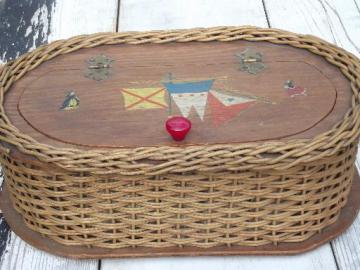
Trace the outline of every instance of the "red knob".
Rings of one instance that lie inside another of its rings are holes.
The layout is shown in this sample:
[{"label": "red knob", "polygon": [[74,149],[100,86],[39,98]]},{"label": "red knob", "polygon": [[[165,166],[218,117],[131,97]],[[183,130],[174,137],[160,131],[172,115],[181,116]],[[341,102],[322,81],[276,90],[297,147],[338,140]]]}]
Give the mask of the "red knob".
[{"label": "red knob", "polygon": [[179,116],[174,116],[176,117],[169,118],[166,122],[166,128],[168,132],[172,137],[174,140],[179,141],[183,140],[191,128],[191,123],[187,118]]}]

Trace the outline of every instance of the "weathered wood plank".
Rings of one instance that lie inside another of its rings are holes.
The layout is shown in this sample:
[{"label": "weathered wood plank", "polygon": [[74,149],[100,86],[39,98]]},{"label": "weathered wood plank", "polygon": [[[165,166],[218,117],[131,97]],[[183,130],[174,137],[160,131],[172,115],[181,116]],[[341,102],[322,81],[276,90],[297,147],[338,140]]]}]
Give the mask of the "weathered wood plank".
[{"label": "weathered wood plank", "polygon": [[0,0],[0,29],[1,33],[0,46],[0,62],[3,62],[11,60],[24,53],[46,42],[50,31],[49,27],[51,20],[51,15],[53,12],[55,4],[55,0],[22,1],[21,1]]},{"label": "weathered wood plank", "polygon": [[355,270],[360,268],[360,217],[359,215],[353,224],[348,230],[335,240],[331,242],[332,247],[339,269],[348,270]]},{"label": "weathered wood plank", "polygon": [[[270,24],[272,27],[283,28],[296,32],[316,35],[350,51],[360,57],[360,12],[358,0],[333,0],[303,1],[299,2],[291,1],[265,0],[265,4]],[[349,229],[349,230],[332,242],[331,244],[339,269],[360,269],[360,215]],[[360,158],[358,154],[358,167],[359,168],[360,162]]]},{"label": "weathered wood plank", "polygon": [[[5,62],[12,60],[21,54],[33,49],[37,46],[47,42],[47,37],[49,33],[49,29],[51,18],[51,14],[55,5],[54,0],[42,0],[34,2],[27,2],[0,0],[0,29],[2,33],[0,41],[0,65]],[[0,220],[0,256],[2,256],[11,240],[11,236],[10,229],[1,213]],[[2,173],[1,172],[0,181],[0,190],[3,182]]]},{"label": "weathered wood plank", "polygon": [[101,270],[118,270],[122,269],[131,270],[136,270],[140,269],[145,270],[161,270],[170,269],[174,270],[193,269],[222,270],[253,270],[257,269],[276,270],[305,270],[337,270],[336,265],[329,245],[324,245],[315,251],[295,256],[240,256],[218,257],[207,257],[185,258],[178,257],[170,258],[140,259],[105,260],[102,261]]},{"label": "weathered wood plank", "polygon": [[[55,0],[23,1],[18,1],[0,0],[0,29],[1,33],[0,46],[0,64],[12,60],[21,54],[33,49],[47,41],[51,19],[51,15],[55,5]],[[10,229],[2,215],[0,217],[0,257],[10,240]],[[0,187],[3,179],[1,175],[0,180]]]},{"label": "weathered wood plank", "polygon": [[11,233],[11,239],[10,243],[7,247],[6,251],[2,258],[0,265],[1,270],[43,270],[63,270],[67,269],[72,270],[86,269],[87,270],[94,270],[98,269],[98,260],[78,260],[66,259],[61,257],[55,256],[45,252],[39,250],[27,244],[18,237],[13,233]]},{"label": "weathered wood plank", "polygon": [[119,26],[118,30],[124,31],[131,30],[151,30],[202,27],[228,25],[252,25],[268,27],[261,0],[245,0],[241,1],[223,0],[221,1],[215,0],[121,0],[119,22]]},{"label": "weathered wood plank", "polygon": [[[22,1],[0,0],[0,28],[1,32],[0,47],[0,63],[8,61],[13,59],[19,55],[35,48],[40,45],[51,41],[79,34],[84,34],[102,31],[114,31],[116,28],[118,0],[96,1],[98,0],[52,0]],[[38,270],[47,269],[98,269],[98,260],[87,260],[83,261],[71,260],[51,255],[36,249],[28,245],[19,238],[14,233],[10,233],[7,225],[1,215],[0,220],[0,252],[1,258],[0,267],[2,270],[9,269],[34,269]],[[5,249],[5,254],[1,253],[2,249]]]},{"label": "weathered wood plank", "polygon": [[310,0],[304,1],[292,1],[270,0],[265,0],[265,4],[269,20],[270,27],[281,28],[295,32],[315,35],[346,49],[351,52],[360,55],[360,13],[359,6],[355,0],[322,0],[314,1]]},{"label": "weathered wood plank", "polygon": [[[360,268],[360,214],[358,217],[350,228],[346,232],[336,239],[331,243],[332,247],[339,269],[350,270],[355,270]],[[360,151],[359,149],[357,159],[357,167],[360,171]]]},{"label": "weathered wood plank", "polygon": [[[7,223],[4,218],[2,214],[1,213],[0,215],[0,259],[3,253],[4,255],[5,250],[11,239],[10,237],[11,233],[9,225]],[[3,172],[0,167],[0,190],[2,190],[3,176]],[[1,210],[0,208],[0,214],[1,212]]]},{"label": "weathered wood plank", "polygon": [[5,251],[7,246],[11,240],[11,232],[9,226],[4,219],[2,214],[0,214],[0,258]]},{"label": "weathered wood plank", "polygon": [[51,22],[51,27],[49,35],[49,42],[59,39],[63,39],[82,34],[89,34],[99,32],[112,32],[116,31],[117,18],[118,14],[118,0],[108,0],[104,1],[92,0],[56,0],[56,7]]}]

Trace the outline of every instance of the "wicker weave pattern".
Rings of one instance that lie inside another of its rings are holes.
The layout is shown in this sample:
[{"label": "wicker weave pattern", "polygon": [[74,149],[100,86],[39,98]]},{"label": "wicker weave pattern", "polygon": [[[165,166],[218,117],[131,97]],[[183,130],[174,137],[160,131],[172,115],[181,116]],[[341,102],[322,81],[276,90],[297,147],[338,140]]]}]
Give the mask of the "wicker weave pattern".
[{"label": "wicker weave pattern", "polygon": [[0,100],[3,105],[5,94],[15,82],[42,63],[59,55],[85,48],[108,44],[141,44],[145,43],[231,41],[236,40],[263,41],[303,48],[323,57],[330,63],[338,67],[348,79],[353,96],[352,105],[343,120],[327,132],[319,135],[312,139],[250,143],[175,147],[144,147],[129,149],[97,150],[62,149],[39,143],[13,126],[0,106],[0,140],[33,158],[29,160],[17,160],[7,148],[1,148],[1,162],[4,166],[6,179],[15,207],[30,228],[65,245],[84,245],[111,248],[146,246],[151,247],[186,246],[209,247],[221,245],[261,245],[270,243],[303,241],[335,221],[346,202],[351,185],[357,141],[360,133],[359,80],[360,66],[358,59],[348,52],[315,37],[299,35],[280,30],[249,27],[224,27],[218,28],[138,33],[108,33],[76,37],[43,46],[4,66],[0,74]]},{"label": "wicker weave pattern", "polygon": [[[89,48],[107,44],[132,44],[182,42],[194,41],[199,42],[219,41],[226,42],[235,40],[266,41],[277,44],[286,44],[294,47],[306,49],[315,54],[322,56],[329,62],[338,67],[345,76],[349,79],[353,93],[352,106],[344,117],[343,121],[327,132],[308,140],[295,140],[288,142],[275,142],[257,143],[192,146],[181,148],[167,146],[109,150],[94,150],[86,151],[75,149],[61,149],[39,143],[13,126],[5,114],[3,107],[0,108],[0,140],[15,146],[22,152],[35,157],[40,160],[74,172],[87,172],[93,174],[150,175],[160,175],[164,173],[199,172],[209,172],[219,170],[232,172],[254,168],[259,169],[272,169],[285,170],[300,164],[335,155],[339,149],[348,145],[358,140],[360,133],[360,97],[359,93],[360,83],[360,64],[358,59],[350,53],[327,42],[311,36],[305,36],[275,29],[266,29],[251,27],[222,27],[216,28],[169,31],[110,33],[105,33],[86,36],[79,36],[66,40],[57,41],[37,49],[20,57],[16,61],[6,64],[0,74],[0,100],[2,105],[4,94],[14,82],[45,61],[52,59],[57,56],[78,50],[82,48]],[[154,161],[159,164],[154,166]]]},{"label": "wicker weave pattern", "polygon": [[294,167],[285,174],[272,170],[258,172],[251,170],[231,173],[197,174],[167,174],[151,177],[132,176],[124,177],[101,177],[84,174],[69,175],[66,171],[46,171],[40,162],[26,163],[6,157],[4,161],[7,182],[15,203],[16,210],[22,214],[26,223],[30,228],[63,244],[70,245],[84,245],[111,248],[146,246],[151,247],[190,246],[203,247],[243,245],[253,246],[281,242],[296,242],[305,240],[336,220],[347,199],[354,170],[354,160],[356,156],[356,147],[348,146],[334,157]]}]

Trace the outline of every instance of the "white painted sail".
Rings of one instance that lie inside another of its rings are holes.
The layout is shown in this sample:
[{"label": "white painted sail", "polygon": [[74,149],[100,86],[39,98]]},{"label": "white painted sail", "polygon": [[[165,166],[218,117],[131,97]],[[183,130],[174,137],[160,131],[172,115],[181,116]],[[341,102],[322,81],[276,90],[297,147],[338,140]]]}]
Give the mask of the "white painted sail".
[{"label": "white painted sail", "polygon": [[211,94],[217,98],[223,105],[228,106],[245,103],[252,101],[256,100],[253,98],[241,96],[233,96],[215,91],[214,90],[210,90]]},{"label": "white painted sail", "polygon": [[188,117],[192,108],[194,108],[201,120],[203,120],[205,112],[205,108],[206,106],[208,93],[206,92],[203,92],[199,93],[191,93],[171,94],[172,98],[178,107],[184,117]]}]

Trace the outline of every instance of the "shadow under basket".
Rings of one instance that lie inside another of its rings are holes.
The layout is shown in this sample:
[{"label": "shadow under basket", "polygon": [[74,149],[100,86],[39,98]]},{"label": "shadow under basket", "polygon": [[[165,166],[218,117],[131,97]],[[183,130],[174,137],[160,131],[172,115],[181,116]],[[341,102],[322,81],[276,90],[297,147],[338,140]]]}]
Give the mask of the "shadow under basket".
[{"label": "shadow under basket", "polygon": [[[0,74],[2,104],[0,121],[1,163],[4,171],[5,185],[0,196],[1,209],[12,230],[27,242],[38,248],[58,255],[75,258],[89,258],[257,254],[294,254],[310,250],[338,236],[355,220],[360,202],[360,184],[355,165],[360,128],[359,81],[360,68],[358,59],[349,53],[315,37],[303,36],[279,30],[250,27],[227,27],[189,30],[101,34],[77,37],[41,47],[4,66]],[[193,129],[184,141],[174,143],[164,131],[164,122],[170,115],[185,115],[193,122]],[[158,79],[170,69],[177,77],[168,74],[166,81]]]}]

